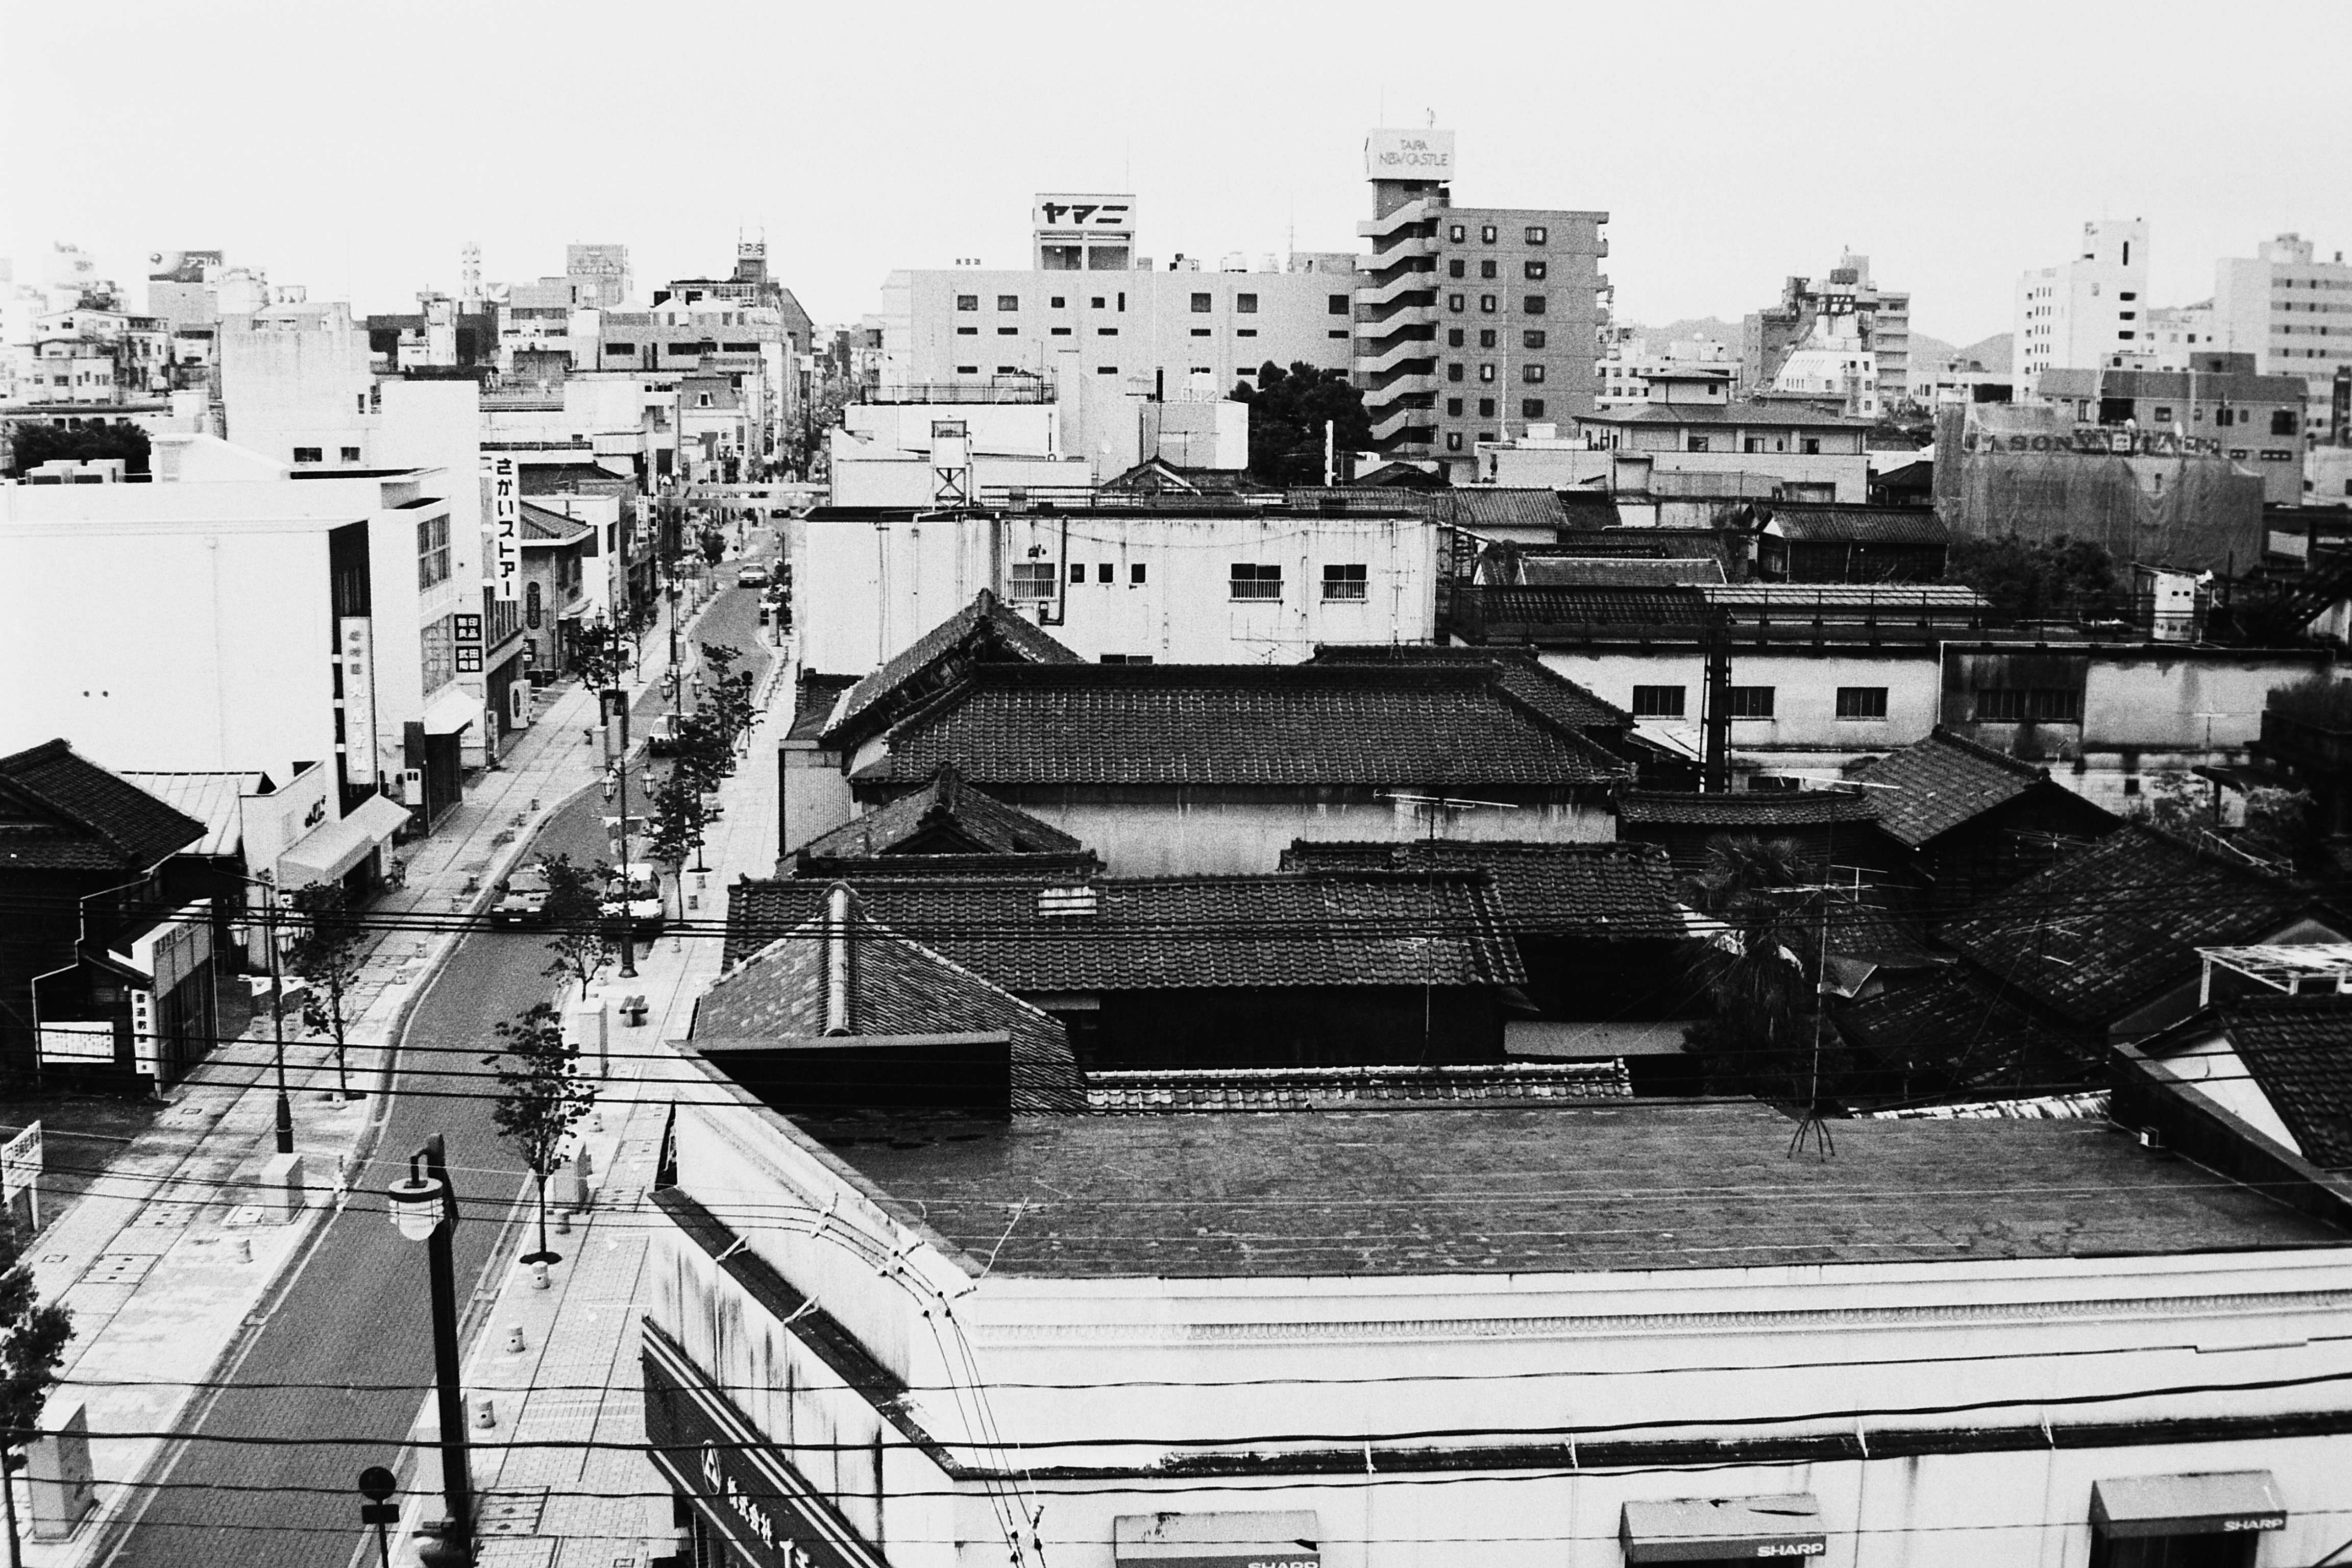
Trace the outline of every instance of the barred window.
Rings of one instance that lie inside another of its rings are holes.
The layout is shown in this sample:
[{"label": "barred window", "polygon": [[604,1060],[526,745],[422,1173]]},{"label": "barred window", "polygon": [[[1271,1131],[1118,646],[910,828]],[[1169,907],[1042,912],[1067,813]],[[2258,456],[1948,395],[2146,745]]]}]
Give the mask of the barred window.
[{"label": "barred window", "polygon": [[1776,688],[1769,686],[1732,686],[1727,689],[1727,714],[1732,719],[1771,719],[1774,715],[1774,702]]},{"label": "barred window", "polygon": [[430,588],[447,580],[451,574],[449,520],[445,516],[418,522],[416,526],[418,558],[418,585],[421,590]]},{"label": "barred window", "polygon": [[1633,689],[1632,712],[1635,717],[1680,718],[1685,713],[1685,688],[1682,686],[1637,686]]},{"label": "barred window", "polygon": [[1974,720],[1979,722],[2080,722],[2083,715],[2083,692],[2070,689],[2032,688],[1982,688],[1976,691]]},{"label": "barred window", "polygon": [[1367,567],[1361,564],[1326,564],[1322,570],[1322,598],[1327,601],[1352,600],[1360,602],[1368,597]]},{"label": "barred window", "polygon": [[1016,599],[1049,599],[1054,596],[1055,583],[1055,565],[1049,562],[1015,562],[1009,566],[1008,596]]},{"label": "barred window", "polygon": [[1884,687],[1840,687],[1836,698],[1836,717],[1841,720],[1885,720],[1888,711],[1888,689]]},{"label": "barred window", "polygon": [[1230,565],[1230,599],[1234,601],[1255,600],[1279,600],[1282,596],[1282,567],[1277,563],[1236,563]]}]

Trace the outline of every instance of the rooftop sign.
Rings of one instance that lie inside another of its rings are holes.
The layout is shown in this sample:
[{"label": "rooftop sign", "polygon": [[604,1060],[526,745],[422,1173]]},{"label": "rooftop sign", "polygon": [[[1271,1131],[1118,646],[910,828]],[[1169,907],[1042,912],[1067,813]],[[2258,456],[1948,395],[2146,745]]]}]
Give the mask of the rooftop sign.
[{"label": "rooftop sign", "polygon": [[1133,194],[1048,193],[1036,195],[1033,210],[1033,225],[1040,233],[1079,234],[1103,237],[1132,237],[1135,229]]},{"label": "rooftop sign", "polygon": [[1448,181],[1454,176],[1454,132],[1428,130],[1373,130],[1366,141],[1367,176],[1374,180]]}]

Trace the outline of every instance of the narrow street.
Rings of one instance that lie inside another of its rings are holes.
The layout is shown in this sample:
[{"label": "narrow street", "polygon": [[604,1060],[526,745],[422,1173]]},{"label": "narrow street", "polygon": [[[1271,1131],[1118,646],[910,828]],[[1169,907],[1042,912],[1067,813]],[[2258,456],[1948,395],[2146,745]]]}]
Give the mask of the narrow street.
[{"label": "narrow street", "polygon": [[[407,1434],[432,1384],[432,1356],[425,1248],[401,1239],[373,1196],[405,1174],[408,1157],[434,1131],[444,1135],[464,1215],[454,1243],[462,1295],[494,1295],[493,1250],[525,1181],[521,1164],[493,1134],[491,1082],[479,1057],[495,1043],[490,1028],[551,994],[548,955],[540,933],[484,931],[466,934],[415,1009],[404,1036],[388,1118],[371,1163],[352,1178],[358,1202],[331,1219],[226,1374],[231,1384],[196,1410],[193,1441],[184,1444],[111,1561],[127,1568],[290,1568],[345,1564],[360,1538],[354,1479],[362,1468],[382,1462],[437,1489],[438,1457],[404,1465],[395,1444]],[[698,623],[698,641],[733,644],[763,674],[772,655],[758,626],[758,591],[726,588]],[[592,792],[552,816],[536,841],[541,851],[588,861],[611,858],[600,819],[609,808]],[[668,705],[656,685],[635,706],[637,731]],[[646,658],[666,662],[667,648],[647,638]]]}]

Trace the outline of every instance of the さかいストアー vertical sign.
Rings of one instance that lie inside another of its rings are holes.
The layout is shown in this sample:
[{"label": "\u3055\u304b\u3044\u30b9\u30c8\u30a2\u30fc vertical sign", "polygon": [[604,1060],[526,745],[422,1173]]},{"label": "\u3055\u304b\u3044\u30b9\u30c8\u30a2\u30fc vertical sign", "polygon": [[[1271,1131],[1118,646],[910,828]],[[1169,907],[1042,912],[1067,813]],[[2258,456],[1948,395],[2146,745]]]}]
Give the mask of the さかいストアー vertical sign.
[{"label": "\u3055\u304b\u3044\u30b9\u30c8\u30a2\u30fc vertical sign", "polygon": [[510,603],[518,598],[520,580],[520,503],[516,463],[509,455],[485,455],[482,467],[489,492],[492,545],[490,566],[494,597]]}]

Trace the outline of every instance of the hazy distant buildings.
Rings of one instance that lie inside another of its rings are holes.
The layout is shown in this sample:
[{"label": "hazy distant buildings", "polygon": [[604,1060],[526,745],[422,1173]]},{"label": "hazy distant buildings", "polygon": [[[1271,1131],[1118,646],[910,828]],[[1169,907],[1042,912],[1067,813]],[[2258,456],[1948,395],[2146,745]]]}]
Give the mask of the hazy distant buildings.
[{"label": "hazy distant buildings", "polygon": [[2013,366],[2019,386],[2034,386],[2042,372],[2054,368],[2121,368],[2149,351],[2149,311],[2146,300],[2148,246],[2147,226],[2143,219],[2086,222],[2077,254],[2063,265],[2029,271],[2020,279],[2015,293]]},{"label": "hazy distant buildings", "polygon": [[1789,277],[1778,305],[1742,319],[1741,380],[1748,388],[1832,395],[1841,399],[1848,415],[1875,416],[1910,396],[1910,295],[1879,288],[1871,278],[1868,257],[1847,252],[1819,284],[1805,277]]}]

